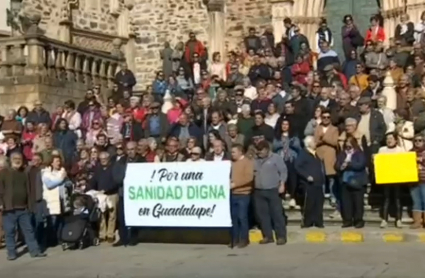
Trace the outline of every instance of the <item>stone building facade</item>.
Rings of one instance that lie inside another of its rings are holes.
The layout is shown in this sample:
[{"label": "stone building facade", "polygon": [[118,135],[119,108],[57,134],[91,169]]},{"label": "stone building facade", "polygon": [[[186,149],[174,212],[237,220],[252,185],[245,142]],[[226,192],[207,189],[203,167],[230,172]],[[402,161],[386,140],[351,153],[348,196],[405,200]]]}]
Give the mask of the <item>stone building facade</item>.
[{"label": "stone building facade", "polygon": [[[199,39],[207,45],[209,54],[218,51],[224,55],[230,50],[244,47],[241,43],[246,35],[249,27],[255,27],[260,35],[268,25],[273,27],[276,42],[280,41],[284,30],[282,20],[286,17],[292,18],[306,36],[313,42],[321,17],[327,18],[335,39],[335,49],[339,51],[341,41],[340,32],[344,14],[352,14],[361,31],[365,32],[368,26],[370,15],[381,11],[385,20],[384,24],[387,31],[393,30],[400,13],[405,11],[411,15],[412,21],[418,22],[420,14],[425,7],[425,0],[359,0],[355,1],[329,0],[9,0],[13,11],[15,6],[20,5],[19,14],[38,13],[41,17],[40,27],[46,36],[76,46],[108,53],[114,50],[114,41],[121,41],[121,50],[125,53],[129,66],[135,73],[138,80],[137,90],[145,89],[155,76],[156,71],[161,68],[160,51],[167,40],[173,47],[187,40],[189,31],[194,31]],[[5,9],[0,6],[0,11]]]}]

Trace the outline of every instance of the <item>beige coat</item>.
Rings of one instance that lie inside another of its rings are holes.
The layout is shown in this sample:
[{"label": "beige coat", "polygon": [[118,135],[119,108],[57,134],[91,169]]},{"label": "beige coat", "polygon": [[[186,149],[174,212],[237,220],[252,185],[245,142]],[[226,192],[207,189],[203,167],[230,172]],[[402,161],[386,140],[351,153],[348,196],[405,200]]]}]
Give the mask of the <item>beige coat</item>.
[{"label": "beige coat", "polygon": [[317,145],[316,153],[319,158],[323,160],[325,168],[326,175],[335,175],[336,173],[334,166],[336,162],[336,156],[338,144],[338,128],[332,125],[329,125],[325,133],[322,125],[318,125],[315,129],[314,133],[315,141]]}]

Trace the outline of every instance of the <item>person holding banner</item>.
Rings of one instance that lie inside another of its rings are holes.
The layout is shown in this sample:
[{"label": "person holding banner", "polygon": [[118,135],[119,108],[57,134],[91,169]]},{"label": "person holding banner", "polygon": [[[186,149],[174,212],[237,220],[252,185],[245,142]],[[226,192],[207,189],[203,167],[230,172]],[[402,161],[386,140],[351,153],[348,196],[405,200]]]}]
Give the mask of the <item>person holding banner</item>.
[{"label": "person holding banner", "polygon": [[101,241],[107,241],[112,244],[114,242],[116,223],[118,196],[119,189],[124,179],[125,174],[125,170],[121,163],[111,161],[109,153],[104,151],[100,153],[99,158],[100,163],[96,166],[91,180],[90,189],[102,192],[107,195],[110,206],[105,213],[102,213],[100,226],[99,237]]},{"label": "person holding banner", "polygon": [[[380,227],[385,229],[387,226],[389,212],[390,198],[393,194],[396,208],[396,219],[395,226],[398,228],[402,228],[402,224],[401,220],[402,216],[401,193],[401,188],[399,184],[385,184],[384,187],[384,200],[382,209],[382,213],[383,217]],[[385,135],[386,142],[386,146],[380,147],[378,154],[385,153],[399,153],[404,152],[404,149],[397,145],[398,137],[396,133],[390,132]]]},{"label": "person holding banner", "polygon": [[264,244],[273,243],[273,226],[274,228],[277,240],[277,245],[285,245],[287,240],[286,225],[286,219],[280,196],[285,190],[285,183],[287,179],[287,168],[282,158],[278,155],[271,152],[269,143],[265,140],[259,142],[256,147],[258,157],[255,161],[254,167],[255,179],[254,202],[255,206],[255,210],[259,220],[263,238],[260,242],[260,244]]},{"label": "person holding banner", "polygon": [[238,246],[238,248],[245,248],[249,243],[249,225],[248,214],[251,196],[250,196],[253,188],[254,174],[254,164],[252,160],[244,156],[243,150],[243,146],[239,144],[232,145],[231,154],[232,158],[231,179],[231,187],[232,191],[231,198],[232,234],[232,246]]}]

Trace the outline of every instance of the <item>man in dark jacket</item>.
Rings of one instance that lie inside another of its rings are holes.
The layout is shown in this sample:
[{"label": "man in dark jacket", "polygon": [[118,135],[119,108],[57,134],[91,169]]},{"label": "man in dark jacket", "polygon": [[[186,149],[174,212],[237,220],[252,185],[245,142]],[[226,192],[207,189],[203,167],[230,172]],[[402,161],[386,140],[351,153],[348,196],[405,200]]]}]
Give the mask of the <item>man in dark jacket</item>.
[{"label": "man in dark jacket", "polygon": [[273,103],[271,99],[269,98],[268,98],[266,89],[264,87],[260,87],[256,90],[258,90],[258,97],[252,101],[250,107],[252,112],[255,112],[253,113],[260,111],[264,113],[267,113],[268,107],[271,103]]},{"label": "man in dark jacket", "polygon": [[187,114],[184,114],[180,115],[178,123],[174,124],[170,129],[168,136],[172,136],[178,138],[181,144],[181,145],[185,146],[188,139],[193,136],[197,139],[197,142],[201,143],[203,139],[203,133],[201,128],[200,128],[196,125],[188,120],[188,118]]},{"label": "man in dark jacket", "polygon": [[[125,221],[124,200],[123,183],[119,189],[118,194],[119,197],[117,210],[118,222],[119,227],[118,228],[120,240],[113,244],[113,247],[126,246],[133,246],[137,244],[137,238],[134,236],[135,228],[130,227],[126,226]],[[125,167],[129,163],[141,163],[146,162],[146,159],[137,153],[137,143],[133,141],[129,141],[126,146],[126,161],[119,160]]]},{"label": "man in dark jacket", "polygon": [[43,233],[44,222],[43,207],[43,186],[41,178],[41,168],[43,163],[41,154],[35,153],[33,157],[31,165],[27,167],[26,172],[28,173],[29,179],[30,194],[31,202],[33,206],[33,216],[35,227],[35,236],[39,245],[41,250],[44,250]]},{"label": "man in dark jacket", "polygon": [[152,137],[158,139],[162,141],[165,140],[166,137],[169,130],[169,123],[166,115],[160,111],[160,104],[159,102],[155,102],[151,104],[151,108],[152,112],[146,117],[145,124],[145,137]]},{"label": "man in dark jacket", "polygon": [[339,104],[334,114],[333,115],[332,124],[338,127],[340,133],[345,130],[345,120],[348,118],[353,118],[359,120],[360,116],[359,111],[357,107],[350,104],[350,98],[349,94],[343,92],[343,93],[340,94],[339,100]]},{"label": "man in dark jacket", "polygon": [[95,144],[99,151],[100,152],[105,152],[109,153],[110,157],[114,157],[116,154],[116,149],[114,145],[110,144],[110,143],[107,137],[104,133],[99,133],[101,134],[98,134],[96,138],[97,138],[96,144]]},{"label": "man in dark jacket", "polygon": [[248,36],[244,38],[245,47],[247,52],[251,49],[253,49],[256,54],[261,47],[261,42],[259,37],[257,35],[256,37],[256,32],[255,28],[251,28],[253,27],[249,28],[249,34]]},{"label": "man in dark jacket", "polygon": [[100,240],[103,241],[107,240],[111,245],[114,241],[117,215],[118,193],[124,179],[125,173],[125,166],[121,163],[115,163],[111,161],[109,153],[105,152],[100,152],[99,159],[100,163],[95,167],[92,179],[91,180],[90,189],[99,191],[103,193],[107,196],[108,202],[111,207],[108,207],[106,212],[101,214],[101,219],[99,235]]},{"label": "man in dark jacket", "polygon": [[270,66],[266,64],[266,62],[265,58],[260,58],[259,56],[255,56],[254,59],[254,65],[251,66],[248,73],[248,77],[250,78],[252,84],[256,86],[258,81],[262,79],[264,80],[268,80],[272,78],[273,69]]},{"label": "man in dark jacket", "polygon": [[270,143],[272,143],[274,138],[274,129],[270,126],[264,123],[265,115],[264,113],[260,112],[256,112],[255,115],[255,124],[253,128],[252,129],[252,141],[254,141],[249,143],[254,143],[259,142],[265,140]]},{"label": "man in dark jacket", "polygon": [[15,238],[16,228],[18,224],[24,236],[27,247],[32,257],[46,257],[40,250],[34,235],[34,231],[31,222],[30,210],[32,209],[30,186],[28,176],[23,167],[23,155],[18,153],[13,153],[11,157],[11,168],[2,170],[0,174],[0,209],[3,214],[3,227],[5,234],[5,240],[8,260],[13,260],[17,259]]},{"label": "man in dark jacket", "polygon": [[50,127],[51,125],[51,119],[49,113],[42,106],[42,102],[40,101],[35,101],[34,105],[34,109],[30,112],[28,114],[26,121],[28,122],[32,122],[36,125],[43,123]]},{"label": "man in dark jacket", "polygon": [[128,69],[127,63],[123,63],[121,66],[121,70],[116,74],[115,79],[115,83],[118,84],[118,91],[121,93],[125,92],[123,91],[128,91],[131,95],[134,85],[136,85],[136,79],[132,71]]},{"label": "man in dark jacket", "polygon": [[85,96],[84,100],[80,102],[77,108],[78,114],[79,112],[81,116],[83,116],[85,112],[89,109],[89,103],[93,101],[95,101],[95,97],[93,91],[94,90],[88,89]]},{"label": "man in dark jacket", "polygon": [[230,157],[229,153],[225,151],[225,147],[224,142],[220,140],[217,140],[213,142],[213,152],[206,155],[205,158],[206,161],[221,161],[230,160],[231,157]]},{"label": "man in dark jacket", "polygon": [[133,116],[131,112],[124,114],[124,122],[122,125],[121,129],[121,133],[125,142],[134,141],[138,141],[144,137],[144,132],[141,123],[136,121]]},{"label": "man in dark jacket", "polygon": [[316,154],[316,145],[313,136],[307,136],[304,140],[305,150],[299,154],[295,162],[295,169],[300,180],[301,185],[304,190],[305,197],[303,221],[301,228],[309,228],[314,226],[319,228],[323,228],[323,210],[324,198],[323,187],[325,183],[325,174],[323,162]]}]

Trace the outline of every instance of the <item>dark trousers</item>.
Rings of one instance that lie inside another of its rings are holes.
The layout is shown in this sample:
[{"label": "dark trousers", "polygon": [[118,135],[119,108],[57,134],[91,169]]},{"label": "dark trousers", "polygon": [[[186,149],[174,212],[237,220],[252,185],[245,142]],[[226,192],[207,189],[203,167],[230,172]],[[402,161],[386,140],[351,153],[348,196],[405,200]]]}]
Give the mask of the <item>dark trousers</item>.
[{"label": "dark trousers", "polygon": [[287,233],[286,232],[286,219],[281,199],[279,195],[278,188],[268,189],[264,190],[256,189],[254,193],[255,210],[260,223],[260,225],[262,232],[264,238],[273,239],[273,226],[277,238],[282,238],[286,240]]},{"label": "dark trousers", "polygon": [[317,226],[323,226],[323,213],[324,197],[323,188],[320,186],[306,186],[305,191],[304,201],[303,218],[303,223],[305,227],[310,227],[314,225]]},{"label": "dark trousers", "polygon": [[121,243],[124,245],[128,245],[133,239],[134,241],[134,236],[132,235],[134,231],[134,229],[126,226],[125,221],[124,202],[124,198],[120,195],[118,202],[118,212],[117,210],[118,216],[118,230],[120,238]]},{"label": "dark trousers", "polygon": [[363,222],[364,206],[364,188],[358,189],[353,188],[343,183],[342,188],[342,208],[341,212],[344,223],[350,223],[355,224]]},{"label": "dark trousers", "polygon": [[43,214],[43,206],[42,202],[37,202],[35,205],[35,210],[33,214],[33,223],[35,235],[36,240],[39,245],[41,251],[44,251],[46,248],[45,235],[44,237],[45,231],[45,226],[46,220]]},{"label": "dark trousers", "polygon": [[43,235],[43,239],[44,247],[54,247],[61,243],[61,233],[63,225],[63,217],[60,215],[50,215],[46,217],[46,224],[44,228]]},{"label": "dark trousers", "polygon": [[232,228],[232,238],[233,242],[237,243],[242,242],[249,242],[249,227],[248,212],[250,203],[251,195],[231,194],[231,206]]},{"label": "dark trousers", "polygon": [[383,187],[384,193],[384,198],[382,214],[384,220],[388,221],[389,209],[390,204],[391,200],[391,195],[393,198],[396,211],[396,215],[395,216],[396,220],[401,220],[402,215],[401,194],[401,187],[398,185],[387,185]]},{"label": "dark trousers", "polygon": [[40,252],[39,247],[35,238],[33,227],[31,223],[31,215],[29,211],[25,209],[18,210],[14,210],[3,212],[3,227],[5,235],[5,240],[8,256],[12,257],[16,257],[16,247],[15,236],[17,229],[17,225],[19,225],[24,237],[28,249],[31,256],[35,256]]},{"label": "dark trousers", "polygon": [[287,161],[285,163],[288,170],[288,176],[286,184],[286,193],[289,194],[292,199],[294,199],[296,198],[296,194],[298,181],[298,177],[294,167],[294,163]]}]

